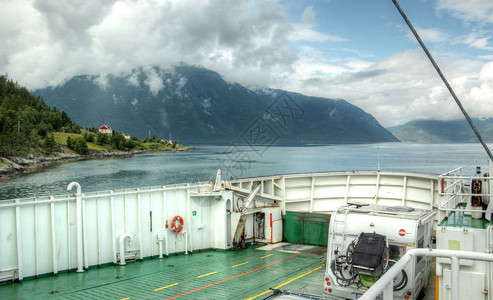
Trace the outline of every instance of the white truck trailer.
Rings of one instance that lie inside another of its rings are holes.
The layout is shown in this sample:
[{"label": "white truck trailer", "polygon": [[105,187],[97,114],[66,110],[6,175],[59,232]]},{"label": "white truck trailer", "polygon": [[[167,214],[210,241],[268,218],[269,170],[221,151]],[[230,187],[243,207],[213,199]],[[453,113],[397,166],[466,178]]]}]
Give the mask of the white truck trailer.
[{"label": "white truck trailer", "polygon": [[[357,299],[402,256],[410,249],[432,247],[432,237],[435,212],[402,206],[383,206],[350,204],[339,209],[332,215],[329,230],[327,258],[327,264],[325,273],[324,290],[328,295],[348,299]],[[431,257],[416,257],[394,280],[393,288],[394,292],[394,299],[416,299],[427,284],[431,268]]]}]

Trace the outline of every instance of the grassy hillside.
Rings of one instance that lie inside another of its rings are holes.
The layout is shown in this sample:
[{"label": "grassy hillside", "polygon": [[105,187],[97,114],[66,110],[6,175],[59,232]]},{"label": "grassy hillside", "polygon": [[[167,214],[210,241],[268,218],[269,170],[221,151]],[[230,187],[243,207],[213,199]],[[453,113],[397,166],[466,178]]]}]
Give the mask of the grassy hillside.
[{"label": "grassy hillside", "polygon": [[25,87],[22,87],[5,75],[0,75],[0,156],[21,156],[34,153],[53,152],[55,144],[51,143],[47,143],[46,140],[51,132],[59,130],[63,128],[72,128],[74,125],[66,113],[58,111],[56,108],[50,108],[41,97],[30,94]]}]

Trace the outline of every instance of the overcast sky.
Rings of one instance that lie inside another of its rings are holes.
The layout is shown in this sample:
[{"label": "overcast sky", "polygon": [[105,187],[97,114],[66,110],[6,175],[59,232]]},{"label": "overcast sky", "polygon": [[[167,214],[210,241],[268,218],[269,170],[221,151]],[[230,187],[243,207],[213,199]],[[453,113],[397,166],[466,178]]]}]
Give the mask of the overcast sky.
[{"label": "overcast sky", "polygon": [[[264,86],[284,89],[310,95],[344,99],[372,114],[383,126],[391,126],[422,118],[449,119],[462,118],[457,107],[390,0],[203,0],[0,0],[0,71],[30,89],[58,85],[72,76],[82,74],[103,74],[127,72],[137,66],[157,65],[166,67],[182,62],[206,67],[222,74],[226,80],[249,86]],[[472,117],[493,117],[493,0],[400,0],[401,5],[427,45]]]}]

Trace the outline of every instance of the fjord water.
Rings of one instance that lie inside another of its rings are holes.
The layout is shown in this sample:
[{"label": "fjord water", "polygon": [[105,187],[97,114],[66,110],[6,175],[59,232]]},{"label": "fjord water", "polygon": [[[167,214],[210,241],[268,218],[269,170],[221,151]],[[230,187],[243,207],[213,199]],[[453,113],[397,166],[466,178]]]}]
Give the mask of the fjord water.
[{"label": "fjord water", "polygon": [[381,171],[399,171],[435,174],[440,174],[462,166],[467,174],[472,174],[478,165],[486,172],[487,164],[487,156],[479,144],[424,144],[386,143],[363,145],[280,146],[263,147],[259,146],[221,146],[199,145],[196,150],[188,152],[170,152],[145,154],[124,158],[113,158],[77,161],[54,164],[30,173],[13,176],[0,180],[0,200],[67,193],[66,188],[70,182],[75,181],[81,184],[83,192],[128,188],[167,185],[181,183],[214,180],[217,169],[223,169],[223,178],[252,177],[270,175],[315,172],[340,171],[377,170],[379,156]]}]

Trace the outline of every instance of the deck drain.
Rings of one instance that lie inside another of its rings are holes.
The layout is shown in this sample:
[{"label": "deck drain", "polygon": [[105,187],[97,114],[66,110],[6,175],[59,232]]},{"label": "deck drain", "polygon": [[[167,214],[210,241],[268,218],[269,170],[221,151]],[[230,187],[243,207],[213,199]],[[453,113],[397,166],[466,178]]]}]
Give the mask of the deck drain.
[{"label": "deck drain", "polygon": [[115,279],[119,279],[123,278],[123,276],[116,276]]},{"label": "deck drain", "polygon": [[60,292],[56,290],[55,290],[53,290],[48,293],[50,294],[56,294]]},{"label": "deck drain", "polygon": [[169,267],[173,267],[175,266],[171,264],[169,265],[167,266]]}]

